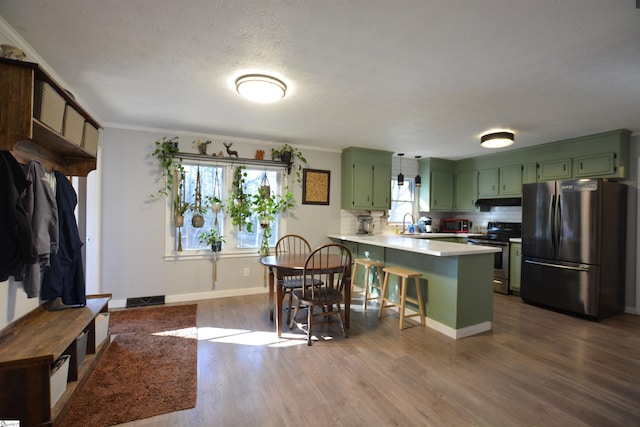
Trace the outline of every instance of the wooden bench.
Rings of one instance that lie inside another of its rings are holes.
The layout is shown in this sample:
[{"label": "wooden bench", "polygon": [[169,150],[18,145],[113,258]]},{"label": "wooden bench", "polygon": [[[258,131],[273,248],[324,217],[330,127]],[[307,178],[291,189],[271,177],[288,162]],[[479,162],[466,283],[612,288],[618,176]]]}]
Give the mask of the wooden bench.
[{"label": "wooden bench", "polygon": [[[55,425],[56,420],[61,420],[68,410],[74,393],[87,379],[108,345],[108,338],[101,344],[96,345],[95,318],[102,312],[107,312],[111,294],[88,295],[86,306],[79,308],[70,308],[59,311],[47,311],[51,303],[43,304],[0,331],[0,420],[19,420],[23,426],[42,425]],[[50,401],[51,389],[50,385],[51,365],[64,354],[70,355],[69,378],[65,392],[53,408]],[[83,362],[79,365],[78,358],[77,337],[88,330],[86,354]]]}]

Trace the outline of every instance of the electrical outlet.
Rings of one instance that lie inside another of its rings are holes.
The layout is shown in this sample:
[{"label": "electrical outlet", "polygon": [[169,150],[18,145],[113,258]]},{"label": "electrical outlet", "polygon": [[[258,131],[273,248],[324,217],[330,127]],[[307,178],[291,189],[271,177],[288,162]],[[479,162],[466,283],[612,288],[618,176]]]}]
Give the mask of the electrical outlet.
[{"label": "electrical outlet", "polygon": [[250,269],[248,268],[244,268],[244,277],[249,277],[250,273]]}]

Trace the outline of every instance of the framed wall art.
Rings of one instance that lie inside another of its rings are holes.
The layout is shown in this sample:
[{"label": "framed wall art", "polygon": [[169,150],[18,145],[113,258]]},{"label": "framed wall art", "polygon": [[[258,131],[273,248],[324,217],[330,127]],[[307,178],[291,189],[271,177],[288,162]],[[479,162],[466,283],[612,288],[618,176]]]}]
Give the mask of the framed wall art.
[{"label": "framed wall art", "polygon": [[303,187],[302,204],[323,205],[329,205],[330,187],[330,170],[325,170],[309,169],[305,168],[303,171]]}]

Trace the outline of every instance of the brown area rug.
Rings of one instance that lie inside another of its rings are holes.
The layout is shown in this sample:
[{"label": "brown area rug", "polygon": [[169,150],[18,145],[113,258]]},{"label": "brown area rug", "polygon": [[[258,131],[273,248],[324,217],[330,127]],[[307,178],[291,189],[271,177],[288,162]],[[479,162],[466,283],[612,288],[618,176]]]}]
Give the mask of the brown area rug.
[{"label": "brown area rug", "polygon": [[179,410],[192,408],[196,405],[197,383],[197,348],[196,305],[191,305],[139,308],[110,312],[109,333],[117,335],[105,352],[83,388],[75,394],[70,410],[60,425],[67,426],[109,426]]}]

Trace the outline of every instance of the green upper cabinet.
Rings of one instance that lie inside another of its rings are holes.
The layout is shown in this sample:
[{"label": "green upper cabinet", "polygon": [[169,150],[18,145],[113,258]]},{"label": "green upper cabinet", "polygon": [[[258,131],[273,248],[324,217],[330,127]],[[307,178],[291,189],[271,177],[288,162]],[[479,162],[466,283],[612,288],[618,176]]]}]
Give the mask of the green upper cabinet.
[{"label": "green upper cabinet", "polygon": [[479,184],[478,186],[479,198],[504,197],[517,197],[521,196],[522,178],[522,165],[511,165],[498,168],[483,169],[479,171]]},{"label": "green upper cabinet", "polygon": [[455,201],[454,210],[460,212],[473,212],[476,210],[475,203],[478,197],[478,172],[475,170],[471,171],[458,172],[455,176]]},{"label": "green upper cabinet", "polygon": [[556,160],[552,160],[540,162],[539,167],[538,181],[544,181],[566,179],[572,178],[572,159],[558,159]]},{"label": "green upper cabinet", "polygon": [[577,157],[574,160],[574,175],[579,178],[590,177],[597,177],[615,174],[618,171],[615,163],[617,157],[615,153],[605,153],[605,154]]},{"label": "green upper cabinet", "polygon": [[453,175],[454,161],[435,158],[428,158],[419,160],[419,173],[422,178],[422,184],[419,190],[419,210],[423,212],[442,211],[453,211],[453,207],[454,201],[453,197],[454,185]]},{"label": "green upper cabinet", "polygon": [[489,197],[496,197],[499,193],[499,168],[491,168],[489,169],[484,169],[479,171],[479,177],[478,192],[480,198]]},{"label": "green upper cabinet", "polygon": [[500,196],[520,197],[522,194],[522,166],[518,164],[509,166],[501,167],[499,173],[499,181],[500,185],[499,192]]},{"label": "green upper cabinet", "polygon": [[522,184],[534,183],[538,182],[537,181],[537,171],[538,167],[537,163],[533,162],[534,163],[526,163],[523,165]]},{"label": "green upper cabinet", "polygon": [[390,209],[391,193],[391,152],[350,147],[342,151],[341,209],[384,210]]}]

